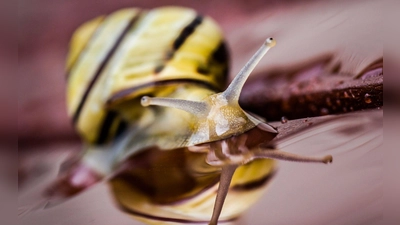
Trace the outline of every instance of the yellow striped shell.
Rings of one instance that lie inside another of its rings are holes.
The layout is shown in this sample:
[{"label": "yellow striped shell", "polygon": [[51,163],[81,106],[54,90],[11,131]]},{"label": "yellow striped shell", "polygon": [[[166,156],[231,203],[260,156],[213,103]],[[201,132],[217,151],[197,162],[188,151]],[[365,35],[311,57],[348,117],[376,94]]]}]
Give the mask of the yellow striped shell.
[{"label": "yellow striped shell", "polygon": [[[86,23],[77,30],[72,38],[69,57],[67,61],[68,79],[67,102],[69,114],[72,118],[76,128],[85,142],[93,144],[101,144],[113,139],[114,134],[124,129],[127,123],[131,124],[138,120],[139,115],[124,117],[118,107],[131,100],[144,95],[166,95],[168,91],[159,86],[172,86],[179,83],[195,83],[216,90],[220,90],[224,87],[227,73],[227,64],[226,51],[220,30],[210,18],[200,16],[193,10],[176,7],[165,7],[148,11],[133,9],[124,9],[107,16],[101,16]],[[129,108],[133,110],[138,107],[137,111],[144,111],[140,105],[131,104]]]}]

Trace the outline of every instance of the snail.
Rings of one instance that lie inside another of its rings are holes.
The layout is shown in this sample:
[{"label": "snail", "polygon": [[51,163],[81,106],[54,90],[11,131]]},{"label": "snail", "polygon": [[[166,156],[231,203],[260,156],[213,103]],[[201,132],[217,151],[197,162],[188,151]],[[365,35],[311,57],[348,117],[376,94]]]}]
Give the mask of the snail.
[{"label": "snail", "polygon": [[260,48],[232,81],[225,90],[228,72],[228,52],[220,30],[211,18],[198,15],[194,10],[177,7],[162,7],[151,10],[125,9],[93,19],[77,29],[72,39],[67,64],[67,107],[75,128],[83,140],[84,149],[79,157],[63,164],[60,175],[46,191],[47,205],[51,205],[80,193],[102,180],[106,180],[110,185],[112,193],[120,209],[141,221],[149,224],[176,223],[196,223],[215,224],[234,220],[260,197],[275,172],[275,160],[321,163],[332,163],[332,156],[314,157],[301,156],[275,149],[272,142],[278,133],[277,129],[257,116],[243,110],[238,101],[244,83],[258,62],[277,42],[272,38],[267,38]]}]

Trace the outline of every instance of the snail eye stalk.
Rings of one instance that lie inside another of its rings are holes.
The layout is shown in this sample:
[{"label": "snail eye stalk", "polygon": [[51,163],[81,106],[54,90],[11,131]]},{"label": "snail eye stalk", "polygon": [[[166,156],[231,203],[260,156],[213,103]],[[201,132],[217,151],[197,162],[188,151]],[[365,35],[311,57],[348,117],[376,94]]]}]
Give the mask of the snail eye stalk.
[{"label": "snail eye stalk", "polygon": [[[249,76],[261,59],[272,47],[276,45],[276,41],[272,38],[268,38],[237,75],[225,91],[221,93],[216,94],[214,98],[222,99],[234,108],[238,108],[238,100],[244,84]],[[179,99],[151,97],[145,96],[141,99],[142,106],[156,105],[175,108],[180,109],[201,117],[207,116],[208,112],[214,107],[220,107],[220,105],[215,105],[215,101],[211,100],[210,97],[205,99],[204,101],[192,101]]]},{"label": "snail eye stalk", "polygon": [[244,84],[251,73],[262,58],[270,49],[276,45],[276,41],[272,38],[267,38],[265,42],[263,44],[240,71],[235,77],[228,87],[223,93],[223,96],[231,103],[238,103],[239,97],[242,90]]},{"label": "snail eye stalk", "polygon": [[152,97],[151,97],[146,96],[142,97],[141,102],[142,106],[146,107],[151,105],[155,105],[169,107],[180,109],[188,112],[195,115],[200,116],[206,115],[208,111],[208,107],[206,103],[205,102],[197,101],[191,101],[187,100],[170,98],[166,98]]},{"label": "snail eye stalk", "polygon": [[221,213],[225,199],[227,195],[232,178],[238,166],[236,165],[227,165],[222,167],[220,181],[215,202],[212,216],[209,225],[216,225],[218,222],[219,217]]},{"label": "snail eye stalk", "polygon": [[323,163],[325,164],[332,163],[333,159],[332,155],[327,155],[323,157],[313,157],[303,156],[283,151],[279,150],[275,150],[259,148],[262,150],[257,152],[254,155],[254,159],[261,158],[266,158],[279,160],[284,161],[300,162],[311,163]]}]

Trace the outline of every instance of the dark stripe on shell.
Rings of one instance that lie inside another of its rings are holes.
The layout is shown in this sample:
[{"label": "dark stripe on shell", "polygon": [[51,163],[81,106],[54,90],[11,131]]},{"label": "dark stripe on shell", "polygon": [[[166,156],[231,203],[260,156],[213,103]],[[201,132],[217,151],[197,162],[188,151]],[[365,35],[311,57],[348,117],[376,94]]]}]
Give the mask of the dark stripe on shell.
[{"label": "dark stripe on shell", "polygon": [[164,65],[160,65],[156,67],[154,71],[155,75],[156,74],[160,72],[164,69],[165,66]]},{"label": "dark stripe on shell", "polygon": [[[169,218],[165,217],[157,216],[152,215],[141,212],[131,209],[128,208],[120,204],[119,203],[119,208],[123,211],[134,216],[140,217],[152,220],[160,221],[165,222],[170,222],[186,224],[209,224],[209,221],[193,220],[184,219],[174,218]],[[237,219],[236,217],[231,219],[225,220],[219,220],[218,223],[226,223],[231,222]]]},{"label": "dark stripe on shell", "polygon": [[113,111],[108,111],[106,115],[100,130],[100,132],[96,142],[97,144],[101,144],[105,143],[109,135],[109,133],[110,129],[113,124],[114,120],[116,119],[117,113]]},{"label": "dark stripe on shell", "polygon": [[254,180],[247,183],[234,185],[234,186],[230,188],[235,191],[248,191],[263,187],[265,185],[275,176],[276,172],[276,170],[273,170],[273,171],[267,174],[263,177],[257,180]]},{"label": "dark stripe on shell", "polygon": [[[220,182],[220,176],[218,176],[215,180],[206,186],[201,190],[195,194],[190,196],[185,197],[180,199],[179,200],[172,203],[169,203],[168,205],[177,205],[182,204],[186,202],[188,202],[192,199],[204,193],[209,190],[209,189],[213,187]],[[163,204],[166,205],[167,205],[167,204]]]},{"label": "dark stripe on shell", "polygon": [[90,92],[95,84],[106,65],[107,63],[111,58],[122,41],[124,37],[125,37],[129,30],[138,19],[140,15],[140,13],[138,13],[138,14],[134,16],[120,35],[114,45],[103,60],[97,70],[88,86],[83,95],[75,113],[73,117],[73,123],[76,124],[79,118],[79,116],[88,97]]},{"label": "dark stripe on shell", "polygon": [[204,65],[200,65],[197,67],[197,71],[199,74],[206,75],[204,76],[211,75],[209,74],[210,72],[209,68]]},{"label": "dark stripe on shell", "polygon": [[137,86],[130,88],[125,89],[118,92],[113,95],[107,102],[107,104],[110,104],[117,100],[130,95],[132,93],[144,88],[151,87],[166,85],[179,84],[191,84],[200,85],[205,87],[216,92],[220,92],[221,90],[220,89],[205,81],[198,80],[187,78],[183,78],[181,79],[163,80],[152,82],[151,82]]},{"label": "dark stripe on shell", "polygon": [[[213,60],[221,64],[228,64],[229,60],[229,52],[226,43],[223,41],[222,41],[216,51],[214,51],[212,56]],[[225,82],[228,80],[229,72],[229,66],[227,65],[225,65],[223,72],[223,82]]]},{"label": "dark stripe on shell", "polygon": [[[202,22],[203,21],[203,17],[199,15],[197,15],[194,20],[189,23],[186,27],[184,27],[179,35],[175,40],[173,43],[172,50],[167,51],[166,57],[165,57],[167,61],[173,58],[174,53],[181,47],[186,40],[195,30]],[[155,68],[155,74],[157,74],[161,72],[164,68],[164,65],[160,65]]]},{"label": "dark stripe on shell", "polygon": [[213,52],[212,56],[213,60],[214,60],[219,63],[226,63],[228,60],[228,51],[226,45],[224,41],[222,41],[219,45],[217,49]]},{"label": "dark stripe on shell", "polygon": [[115,135],[115,137],[119,137],[128,127],[128,123],[126,121],[122,120],[121,120],[117,128]]},{"label": "dark stripe on shell", "polygon": [[203,19],[204,18],[200,15],[197,15],[194,20],[183,29],[180,34],[175,40],[173,44],[173,48],[175,51],[179,49],[188,37],[195,31],[196,27],[200,25],[202,23]]},{"label": "dark stripe on shell", "polygon": [[103,23],[105,17],[103,17],[100,22],[99,22],[97,26],[87,41],[84,45],[81,52],[71,64],[70,67],[66,73],[66,79],[69,79],[70,73],[76,64],[78,60],[87,49],[88,45],[98,34],[99,28]]}]

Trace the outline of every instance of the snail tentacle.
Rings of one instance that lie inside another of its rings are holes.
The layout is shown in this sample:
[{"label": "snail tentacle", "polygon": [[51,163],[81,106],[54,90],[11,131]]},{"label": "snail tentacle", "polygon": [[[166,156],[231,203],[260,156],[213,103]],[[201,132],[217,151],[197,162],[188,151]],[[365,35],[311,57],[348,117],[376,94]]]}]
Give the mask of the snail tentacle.
[{"label": "snail tentacle", "polygon": [[180,109],[188,112],[195,115],[199,116],[207,114],[209,110],[207,104],[204,102],[179,99],[170,98],[152,97],[151,97],[146,96],[142,97],[141,102],[142,106],[146,107],[151,105],[155,105],[169,107]]},{"label": "snail tentacle", "polygon": [[254,159],[259,158],[267,158],[286,161],[300,162],[323,163],[325,164],[332,163],[333,159],[331,155],[327,155],[323,157],[317,157],[303,156],[292,153],[287,152],[280,150],[273,150],[264,148],[260,148],[261,150],[254,153]]},{"label": "snail tentacle", "polygon": [[272,38],[267,38],[265,42],[263,44],[259,49],[251,58],[235,77],[228,87],[223,93],[223,96],[229,101],[233,103],[238,103],[239,97],[243,86],[249,76],[259,62],[262,58],[270,49],[276,45],[276,41]]},{"label": "snail tentacle", "polygon": [[221,176],[217,194],[214,206],[213,212],[209,225],[216,225],[218,222],[219,217],[221,213],[224,202],[228,192],[229,188],[233,175],[236,170],[238,166],[234,165],[230,164],[232,165],[226,165],[222,167]]}]

